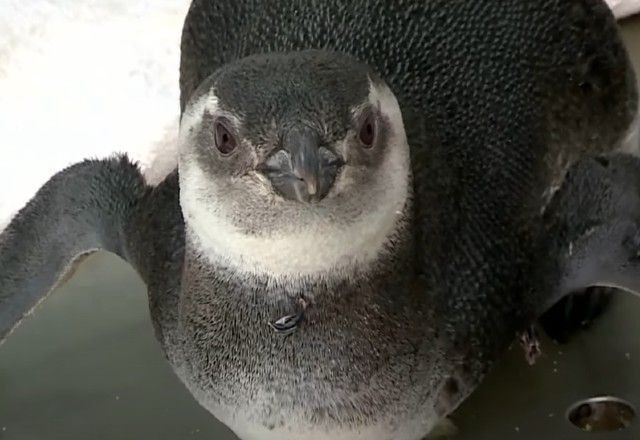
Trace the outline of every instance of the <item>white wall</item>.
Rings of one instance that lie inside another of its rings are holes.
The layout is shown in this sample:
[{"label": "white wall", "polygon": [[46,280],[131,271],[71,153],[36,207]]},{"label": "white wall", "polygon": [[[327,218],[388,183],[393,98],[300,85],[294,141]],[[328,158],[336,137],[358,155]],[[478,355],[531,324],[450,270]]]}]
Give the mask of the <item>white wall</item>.
[{"label": "white wall", "polygon": [[[0,154],[0,230],[17,211],[51,175],[68,165],[87,157],[104,157],[114,152],[125,151],[143,167],[152,180],[160,178],[174,166],[179,109],[178,90],[179,39],[189,0],[0,0]],[[640,0],[608,0],[620,16],[640,9]]]},{"label": "white wall", "polygon": [[[173,166],[175,154],[153,154],[158,149],[174,149],[179,117],[178,87],[179,45],[182,24],[190,0],[0,0],[0,231],[12,214],[20,208],[51,175],[70,164],[87,157],[104,157],[116,151],[126,151],[148,169],[155,160],[154,168],[161,173]],[[169,163],[163,163],[162,158],[169,158]]]}]

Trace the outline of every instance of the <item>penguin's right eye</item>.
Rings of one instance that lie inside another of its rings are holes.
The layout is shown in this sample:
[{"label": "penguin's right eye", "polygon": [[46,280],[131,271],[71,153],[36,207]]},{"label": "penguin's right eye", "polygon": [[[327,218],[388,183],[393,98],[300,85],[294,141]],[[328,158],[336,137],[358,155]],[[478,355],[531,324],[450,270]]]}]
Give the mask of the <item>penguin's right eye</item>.
[{"label": "penguin's right eye", "polygon": [[238,143],[236,136],[233,134],[228,122],[222,119],[218,119],[215,123],[214,127],[215,133],[215,144],[220,153],[224,155],[228,155],[232,153],[237,147]]}]

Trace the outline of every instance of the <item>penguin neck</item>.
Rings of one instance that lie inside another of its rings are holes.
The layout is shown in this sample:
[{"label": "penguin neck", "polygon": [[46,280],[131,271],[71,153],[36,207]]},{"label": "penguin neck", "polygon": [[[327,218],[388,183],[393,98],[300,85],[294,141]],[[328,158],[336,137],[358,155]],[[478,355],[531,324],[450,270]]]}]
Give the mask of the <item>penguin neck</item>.
[{"label": "penguin neck", "polygon": [[[186,243],[189,254],[204,257],[210,265],[235,271],[240,276],[257,276],[282,285],[304,279],[334,280],[369,271],[381,260],[396,252],[398,243],[404,242],[412,221],[412,195],[409,172],[406,168],[406,151],[399,148],[371,191],[372,196],[361,198],[358,209],[345,212],[339,209],[306,210],[291,224],[269,225],[263,230],[256,224],[238,217],[234,207],[226,201],[210,196],[212,181],[198,166],[191,166],[186,160],[181,169],[181,206],[185,223]],[[275,211],[262,213],[258,218],[283,217],[273,206],[264,206]],[[254,213],[246,212],[249,217],[254,218]]]}]

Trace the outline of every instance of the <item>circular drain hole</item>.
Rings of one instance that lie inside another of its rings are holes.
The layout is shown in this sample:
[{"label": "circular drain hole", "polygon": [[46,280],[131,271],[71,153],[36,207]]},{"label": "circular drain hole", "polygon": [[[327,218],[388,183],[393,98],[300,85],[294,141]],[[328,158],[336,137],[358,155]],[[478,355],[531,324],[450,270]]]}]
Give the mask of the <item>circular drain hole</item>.
[{"label": "circular drain hole", "polygon": [[604,396],[584,400],[576,403],[570,407],[567,413],[567,418],[572,424],[581,429],[588,432],[594,432],[615,431],[624,429],[630,426],[636,414],[632,405],[628,402],[620,398],[609,396]]}]

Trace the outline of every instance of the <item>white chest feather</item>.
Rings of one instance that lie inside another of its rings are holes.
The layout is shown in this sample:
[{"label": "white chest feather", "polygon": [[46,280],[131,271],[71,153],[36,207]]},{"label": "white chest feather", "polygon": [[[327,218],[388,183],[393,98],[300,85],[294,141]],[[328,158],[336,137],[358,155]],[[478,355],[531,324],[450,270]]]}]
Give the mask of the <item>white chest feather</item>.
[{"label": "white chest feather", "polygon": [[354,426],[329,426],[319,425],[309,426],[305,421],[299,420],[293,415],[286,424],[267,427],[260,423],[256,423],[245,415],[251,414],[251,409],[244,410],[237,408],[218,408],[218,411],[211,411],[215,416],[233,430],[238,437],[243,440],[388,440],[417,440],[434,439],[453,434],[458,430],[448,418],[439,418],[427,407],[423,413],[416,413],[408,417],[389,420],[381,420],[372,425]]},{"label": "white chest feather", "polygon": [[271,430],[261,426],[244,425],[235,427],[234,431],[239,438],[243,440],[358,440],[423,440],[435,427],[427,425],[423,420],[413,420],[399,423],[397,429],[390,425],[377,425],[358,428],[330,429],[325,430],[318,428],[311,430],[295,430],[288,427],[276,427]]},{"label": "white chest feather", "polygon": [[234,213],[228,212],[227,207],[212,201],[204,201],[194,189],[212,184],[199,169],[191,169],[187,175],[189,191],[181,197],[183,210],[190,240],[214,262],[232,266],[238,269],[255,273],[268,273],[274,276],[304,276],[341,268],[349,268],[372,261],[383,251],[384,246],[398,226],[398,221],[404,213],[404,208],[407,198],[407,182],[399,182],[389,185],[389,190],[382,193],[373,210],[342,228],[335,225],[330,218],[319,217],[305,225],[291,225],[278,232],[268,235],[249,233],[238,228],[230,221]]}]

